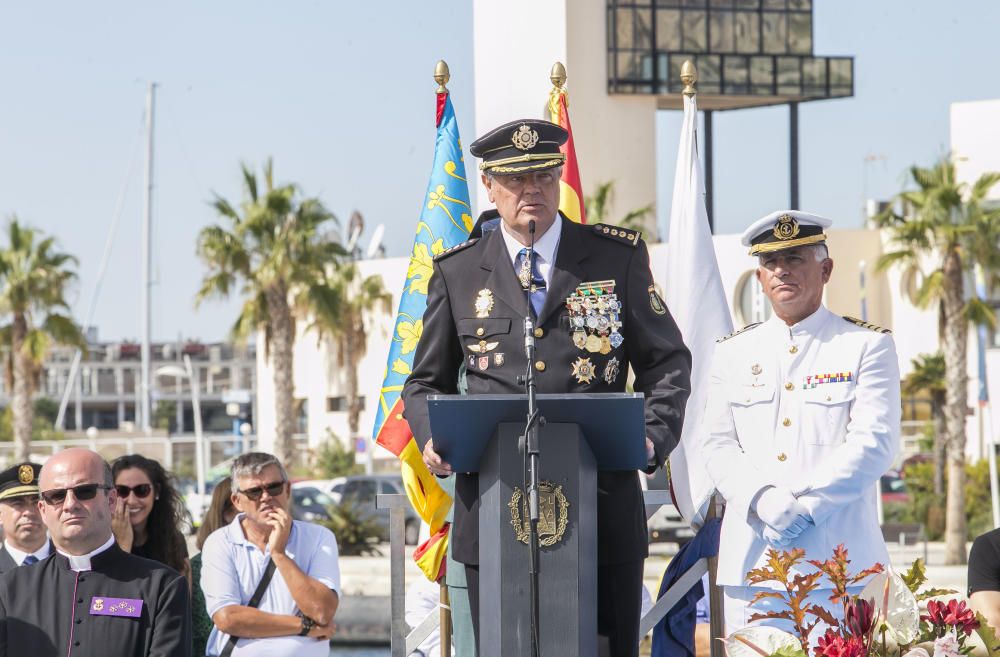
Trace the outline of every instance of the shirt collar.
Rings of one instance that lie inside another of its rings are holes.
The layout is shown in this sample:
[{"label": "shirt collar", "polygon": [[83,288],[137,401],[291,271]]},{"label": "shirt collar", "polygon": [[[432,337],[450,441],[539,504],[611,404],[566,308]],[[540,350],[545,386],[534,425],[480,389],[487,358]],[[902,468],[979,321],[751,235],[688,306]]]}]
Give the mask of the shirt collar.
[{"label": "shirt collar", "polygon": [[93,557],[109,549],[115,544],[113,533],[105,543],[96,549],[84,555],[71,555],[57,548],[57,552],[68,560],[70,569],[76,571],[88,571],[92,570],[91,561]]},{"label": "shirt collar", "polygon": [[[555,254],[559,244],[561,232],[562,217],[557,213],[555,220],[546,232],[535,240],[534,249],[540,262],[550,264],[554,263]],[[525,246],[518,241],[508,230],[502,220],[500,224],[502,236],[512,264],[514,264],[519,253]]]},{"label": "shirt collar", "polygon": [[[13,559],[19,566],[23,564],[24,560],[29,554],[14,547],[8,542],[5,540],[3,545]],[[40,561],[48,557],[50,552],[50,544],[47,537],[41,548],[31,554],[35,556]]]},{"label": "shirt collar", "polygon": [[791,337],[798,336],[815,335],[828,319],[832,313],[821,303],[815,312],[802,320],[790,326],[772,312],[771,316],[768,320],[776,330]]},{"label": "shirt collar", "polygon": [[[228,534],[230,540],[233,544],[258,548],[245,535],[241,522],[242,518],[245,517],[245,513],[240,512],[228,526],[224,529]],[[290,546],[297,531],[296,522],[293,518],[291,529],[289,533],[288,545],[286,545],[286,554],[292,554]],[[265,549],[265,553],[269,554],[269,550]]]}]

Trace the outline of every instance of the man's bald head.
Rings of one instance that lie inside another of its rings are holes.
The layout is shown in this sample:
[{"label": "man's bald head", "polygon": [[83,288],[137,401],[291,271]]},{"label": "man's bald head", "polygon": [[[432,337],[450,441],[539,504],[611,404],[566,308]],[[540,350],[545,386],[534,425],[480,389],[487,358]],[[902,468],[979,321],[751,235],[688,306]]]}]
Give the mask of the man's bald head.
[{"label": "man's bald head", "polygon": [[[39,477],[39,487],[43,498],[38,504],[43,520],[56,547],[64,552],[74,555],[82,555],[96,550],[111,537],[111,513],[117,500],[110,468],[101,456],[95,452],[81,448],[70,448],[57,453],[44,464]],[[51,503],[45,499],[55,500],[58,496],[59,503]]]}]

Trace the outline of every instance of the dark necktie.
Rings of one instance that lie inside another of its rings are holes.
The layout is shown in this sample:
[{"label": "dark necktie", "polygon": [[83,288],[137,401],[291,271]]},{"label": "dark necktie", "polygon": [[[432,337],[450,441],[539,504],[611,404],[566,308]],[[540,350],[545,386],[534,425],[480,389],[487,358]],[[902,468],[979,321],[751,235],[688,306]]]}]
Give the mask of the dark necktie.
[{"label": "dark necktie", "polygon": [[540,272],[537,253],[533,251],[530,266],[527,261],[528,248],[522,248],[518,254],[515,263],[515,270],[522,288],[528,295],[530,303],[536,317],[540,312],[544,304],[546,293],[546,283]]},{"label": "dark necktie", "polygon": [[24,559],[22,565],[31,565],[36,563],[39,561],[37,557],[32,554],[28,554]]}]

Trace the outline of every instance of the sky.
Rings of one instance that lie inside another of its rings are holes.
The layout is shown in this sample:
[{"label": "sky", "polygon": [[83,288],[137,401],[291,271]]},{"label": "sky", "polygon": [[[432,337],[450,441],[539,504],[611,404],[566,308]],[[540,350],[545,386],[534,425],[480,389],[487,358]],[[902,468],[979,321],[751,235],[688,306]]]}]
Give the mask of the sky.
[{"label": "sky", "polygon": [[[99,4],[67,2],[4,3],[0,16],[0,211],[57,238],[61,249],[78,257],[79,280],[70,295],[75,317],[84,323],[111,225],[118,216],[107,273],[96,301],[94,318],[101,340],[138,339],[140,332],[140,236],[143,196],[143,119],[147,84],[157,82],[155,123],[153,339],[225,339],[238,311],[239,300],[208,301],[195,309],[194,297],[205,269],[194,253],[198,231],[218,220],[209,204],[214,194],[239,201],[241,161],[257,167],[272,156],[278,182],[296,182],[307,196],[318,196],[345,224],[354,209],[366,217],[365,246],[378,223],[385,224],[387,256],[408,254],[430,169],[434,137],[434,63],[443,57],[450,64],[452,97],[465,145],[474,140],[472,3],[464,0],[390,0],[370,2],[224,0],[145,3],[111,0]],[[909,164],[929,164],[948,150],[949,103],[1000,97],[994,27],[1000,23],[1000,4],[971,0],[943,3],[926,0],[815,0],[815,54],[855,56],[855,98],[804,104],[800,107],[800,206],[850,228],[860,225],[864,197],[886,198],[903,188]],[[731,233],[788,203],[788,109],[780,107],[714,114],[716,230]],[[660,230],[666,225],[680,123],[678,112],[659,112],[656,124]]]}]

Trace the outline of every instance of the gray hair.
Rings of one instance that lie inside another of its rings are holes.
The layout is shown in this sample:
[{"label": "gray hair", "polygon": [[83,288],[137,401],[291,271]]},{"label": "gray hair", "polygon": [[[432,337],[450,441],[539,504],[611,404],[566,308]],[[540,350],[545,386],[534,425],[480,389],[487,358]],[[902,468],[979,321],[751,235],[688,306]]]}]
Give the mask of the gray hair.
[{"label": "gray hair", "polygon": [[277,467],[281,473],[282,481],[288,481],[288,476],[283,466],[274,455],[261,452],[249,452],[236,457],[233,461],[231,467],[231,477],[233,482],[234,488],[238,488],[237,483],[241,478],[256,476],[260,474],[264,469],[272,465]]},{"label": "gray hair", "polygon": [[[817,262],[821,262],[829,257],[829,251],[826,243],[819,243],[798,248],[806,248],[813,254],[814,258]],[[763,258],[769,253],[760,253],[758,256],[758,264],[763,265]]]},{"label": "gray hair", "polygon": [[[557,178],[561,178],[564,165],[560,163],[560,165],[544,170],[547,171],[551,171],[555,174]],[[497,174],[491,169],[487,169],[482,172],[491,183],[499,174]],[[529,173],[533,171],[528,171],[518,172],[520,173]]]}]

